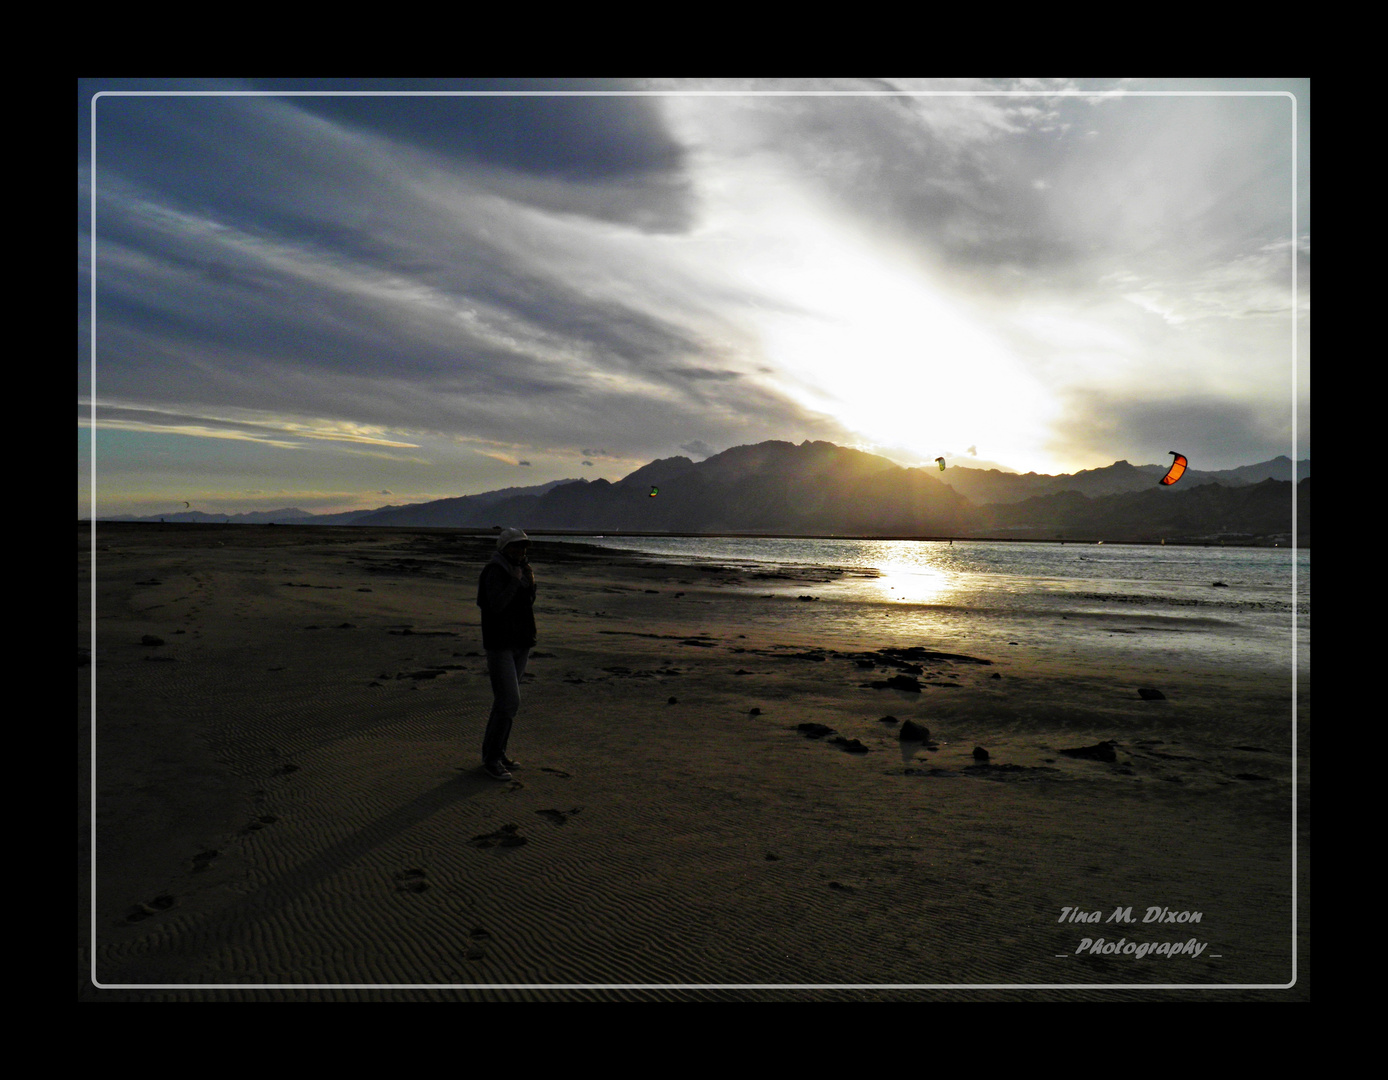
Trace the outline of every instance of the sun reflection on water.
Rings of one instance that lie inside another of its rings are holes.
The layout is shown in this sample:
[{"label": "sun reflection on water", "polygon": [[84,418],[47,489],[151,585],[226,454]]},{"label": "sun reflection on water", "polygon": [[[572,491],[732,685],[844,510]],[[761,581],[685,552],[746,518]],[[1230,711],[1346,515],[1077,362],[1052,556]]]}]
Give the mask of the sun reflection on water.
[{"label": "sun reflection on water", "polygon": [[905,541],[883,543],[874,562],[881,575],[871,582],[879,598],[887,601],[917,604],[942,604],[952,601],[964,586],[963,577],[950,557],[948,545]]}]

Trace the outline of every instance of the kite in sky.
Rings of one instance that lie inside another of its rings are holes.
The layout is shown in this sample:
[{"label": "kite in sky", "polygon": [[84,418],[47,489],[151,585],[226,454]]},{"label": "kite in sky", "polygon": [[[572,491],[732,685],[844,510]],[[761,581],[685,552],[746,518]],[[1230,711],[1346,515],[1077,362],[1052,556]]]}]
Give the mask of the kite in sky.
[{"label": "kite in sky", "polygon": [[652,498],[657,496],[658,492],[658,487],[652,485],[649,495]]},{"label": "kite in sky", "polygon": [[1168,472],[1159,482],[1162,485],[1171,486],[1180,479],[1186,470],[1188,465],[1186,457],[1174,451],[1169,451],[1174,459]]},{"label": "kite in sky", "polygon": [[946,467],[945,459],[942,457],[937,457],[935,460],[939,467],[940,471],[945,471]]}]

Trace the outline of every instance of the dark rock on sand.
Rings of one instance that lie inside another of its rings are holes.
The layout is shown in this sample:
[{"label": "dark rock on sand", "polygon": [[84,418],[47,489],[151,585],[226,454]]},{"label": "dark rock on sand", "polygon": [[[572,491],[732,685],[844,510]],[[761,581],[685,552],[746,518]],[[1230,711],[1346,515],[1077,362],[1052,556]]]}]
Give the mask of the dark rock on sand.
[{"label": "dark rock on sand", "polygon": [[153,635],[142,635],[141,642],[142,645],[151,647],[164,645],[165,641],[160,637]]},{"label": "dark rock on sand", "polygon": [[1137,692],[1143,700],[1165,700],[1165,695],[1159,690],[1152,688],[1139,688]]},{"label": "dark rock on sand", "polygon": [[972,750],[972,755],[975,761],[980,762],[987,762],[990,758],[989,752],[983,747],[977,746]]},{"label": "dark rock on sand", "polygon": [[749,710],[748,715],[752,716],[756,716],[761,715],[762,710],[758,707],[754,707]]},{"label": "dark rock on sand", "polygon": [[857,739],[848,739],[842,736],[837,736],[829,741],[839,746],[848,752],[855,753],[869,753],[869,748]]},{"label": "dark rock on sand", "polygon": [[1117,761],[1115,749],[1116,743],[1113,739],[1089,746],[1074,748],[1062,748],[1058,752],[1072,758],[1094,760],[1112,763]]},{"label": "dark rock on sand", "polygon": [[674,696],[670,696],[667,700],[667,705],[673,705],[678,703],[678,699]]},{"label": "dark rock on sand", "polygon": [[837,734],[835,730],[825,725],[814,723],[802,723],[796,726],[798,730],[807,737],[817,739]]},{"label": "dark rock on sand", "polygon": [[898,738],[902,741],[909,741],[928,742],[931,738],[929,730],[925,727],[907,719],[902,724]]},{"label": "dark rock on sand", "polygon": [[888,688],[917,693],[921,692],[922,687],[918,679],[910,675],[896,675],[885,681],[875,681],[869,685],[873,688]]}]

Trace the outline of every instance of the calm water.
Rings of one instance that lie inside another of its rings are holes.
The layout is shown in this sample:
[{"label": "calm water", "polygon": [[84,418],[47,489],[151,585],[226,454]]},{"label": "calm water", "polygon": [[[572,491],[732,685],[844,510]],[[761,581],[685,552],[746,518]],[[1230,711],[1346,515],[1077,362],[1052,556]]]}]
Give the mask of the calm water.
[{"label": "calm water", "polygon": [[[649,553],[676,563],[714,562],[739,568],[743,589],[761,595],[814,595],[838,609],[816,609],[815,618],[836,619],[841,628],[882,636],[887,626],[897,636],[962,638],[994,647],[1014,643],[1050,649],[1129,653],[1160,647],[1173,658],[1307,669],[1310,655],[1310,551],[1288,549],[978,542],[702,538],[605,536],[572,538],[587,543]],[[828,583],[809,585],[760,576],[788,567],[835,567],[844,573]]]}]

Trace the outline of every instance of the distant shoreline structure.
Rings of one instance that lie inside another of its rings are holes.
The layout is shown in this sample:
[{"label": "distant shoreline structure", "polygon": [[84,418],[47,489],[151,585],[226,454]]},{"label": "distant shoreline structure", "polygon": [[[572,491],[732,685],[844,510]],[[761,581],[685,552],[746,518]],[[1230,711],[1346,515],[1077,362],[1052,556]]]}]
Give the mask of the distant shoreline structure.
[{"label": "distant shoreline structure", "polygon": [[[1233,536],[1203,538],[1127,540],[1095,536],[1055,537],[980,535],[847,534],[824,533],[806,534],[754,532],[685,532],[609,530],[601,534],[592,530],[526,529],[529,536],[568,539],[647,539],[825,540],[942,543],[1033,543],[1081,546],[1123,546],[1292,548],[1290,535],[1273,539],[1254,537],[1240,538]],[[491,538],[496,535],[493,529],[476,527],[356,525],[320,525],[302,521],[278,523],[156,521],[97,518],[95,524],[104,529],[134,530],[165,529],[202,530],[220,532],[231,525],[246,529],[268,529],[303,532],[348,531],[357,534],[372,532],[387,534],[453,534],[470,537]],[[92,519],[78,518],[78,529],[91,529]],[[1311,542],[1298,538],[1297,549],[1310,550]]]}]

